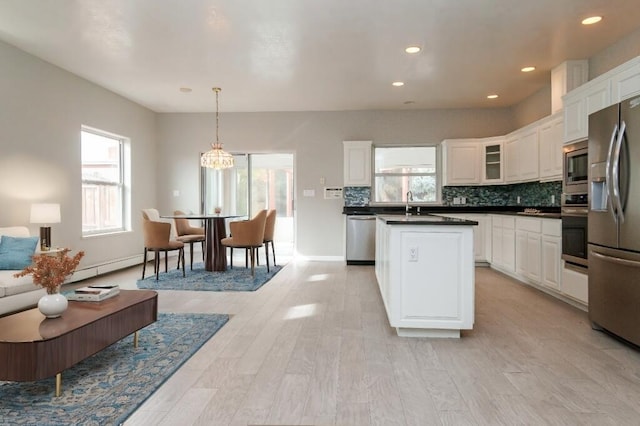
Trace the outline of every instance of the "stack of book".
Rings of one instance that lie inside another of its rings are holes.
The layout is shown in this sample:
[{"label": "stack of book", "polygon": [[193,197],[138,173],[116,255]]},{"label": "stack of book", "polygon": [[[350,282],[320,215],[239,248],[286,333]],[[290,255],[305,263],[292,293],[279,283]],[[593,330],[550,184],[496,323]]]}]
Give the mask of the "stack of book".
[{"label": "stack of book", "polygon": [[95,302],[105,300],[118,295],[120,290],[118,285],[95,285],[93,286],[82,287],[74,290],[74,292],[66,295],[67,299],[71,301],[93,301]]}]

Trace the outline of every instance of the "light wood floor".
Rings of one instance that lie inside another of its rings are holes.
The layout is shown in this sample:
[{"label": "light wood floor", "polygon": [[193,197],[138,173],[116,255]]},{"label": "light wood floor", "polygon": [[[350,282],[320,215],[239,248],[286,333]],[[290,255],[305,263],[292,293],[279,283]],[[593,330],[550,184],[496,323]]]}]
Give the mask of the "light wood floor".
[{"label": "light wood floor", "polygon": [[[176,291],[159,292],[160,310],[170,312],[206,312],[230,314],[232,319],[127,420],[126,425],[378,425],[483,424],[640,425],[640,353],[601,333],[591,330],[585,313],[487,268],[476,268],[476,317],[473,331],[464,332],[461,340],[400,338],[389,328],[376,284],[373,267],[347,266],[338,262],[290,262],[274,279],[255,293],[184,292]],[[101,278],[133,289],[142,268],[138,267]]]}]

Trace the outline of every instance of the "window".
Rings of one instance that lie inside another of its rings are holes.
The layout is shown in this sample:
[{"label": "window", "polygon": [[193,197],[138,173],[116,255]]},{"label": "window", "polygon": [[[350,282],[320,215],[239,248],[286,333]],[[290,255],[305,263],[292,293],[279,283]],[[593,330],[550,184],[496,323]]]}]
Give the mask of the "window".
[{"label": "window", "polygon": [[125,179],[124,160],[125,138],[83,127],[81,134],[82,188],[82,235],[88,235],[118,232],[125,230]]},{"label": "window", "polygon": [[407,201],[407,193],[411,191],[414,203],[440,203],[440,183],[438,177],[438,146],[424,146],[422,147],[374,147],[374,200],[378,203],[403,203]]}]

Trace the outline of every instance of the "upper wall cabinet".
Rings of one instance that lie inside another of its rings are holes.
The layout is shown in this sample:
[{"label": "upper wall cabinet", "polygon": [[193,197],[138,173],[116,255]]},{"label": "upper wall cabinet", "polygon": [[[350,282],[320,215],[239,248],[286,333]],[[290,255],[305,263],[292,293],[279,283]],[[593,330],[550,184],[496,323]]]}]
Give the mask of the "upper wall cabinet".
[{"label": "upper wall cabinet", "polygon": [[497,137],[483,139],[481,163],[482,172],[481,179],[481,183],[486,184],[499,184],[504,182],[504,137]]},{"label": "upper wall cabinet", "polygon": [[443,186],[489,184],[499,184],[504,183],[504,137],[489,137],[491,138],[446,140],[442,142],[443,151]]},{"label": "upper wall cabinet", "polygon": [[550,118],[539,125],[539,177],[541,181],[562,180],[563,154],[563,117],[561,112],[548,117]]},{"label": "upper wall cabinet", "polygon": [[371,186],[372,141],[343,141],[344,155],[344,186]]},{"label": "upper wall cabinet", "polygon": [[563,103],[562,96],[585,83],[588,79],[588,60],[568,60],[553,68],[551,72],[551,113],[554,114],[563,110]]},{"label": "upper wall cabinet", "polygon": [[634,96],[640,95],[640,57],[626,64],[629,66],[612,76],[612,97],[614,103],[628,99]]},{"label": "upper wall cabinet", "polygon": [[538,160],[539,156],[538,145],[538,127],[535,125],[526,127],[508,135],[505,144],[505,179],[507,183],[534,181],[539,179],[539,167]]},{"label": "upper wall cabinet", "polygon": [[611,105],[611,80],[607,79],[593,84],[585,85],[565,96],[564,101],[564,142],[566,143],[586,139],[588,134],[588,115]]},{"label": "upper wall cabinet", "polygon": [[564,143],[586,139],[588,135],[588,119],[589,115],[613,104],[640,94],[640,57],[637,57],[603,74],[568,93],[563,97],[564,107]]},{"label": "upper wall cabinet", "polygon": [[443,186],[460,185],[470,185],[479,184],[481,180],[480,161],[482,146],[481,141],[477,139],[462,139],[458,140],[446,140],[442,142],[443,152]]},{"label": "upper wall cabinet", "polygon": [[371,149],[372,145],[371,141],[344,141],[344,186],[371,186]]}]

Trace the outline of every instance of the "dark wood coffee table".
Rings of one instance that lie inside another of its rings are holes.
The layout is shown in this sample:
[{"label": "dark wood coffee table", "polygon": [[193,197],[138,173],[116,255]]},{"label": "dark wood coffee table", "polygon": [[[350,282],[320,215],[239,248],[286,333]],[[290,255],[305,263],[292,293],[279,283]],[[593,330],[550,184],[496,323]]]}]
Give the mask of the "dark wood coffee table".
[{"label": "dark wood coffee table", "polygon": [[0,380],[13,381],[34,381],[56,376],[56,396],[60,396],[61,386],[61,372],[127,336],[134,333],[134,345],[137,346],[139,330],[157,320],[157,292],[148,290],[121,290],[118,296],[99,302],[84,302],[70,301],[68,309],[59,318],[47,319],[35,308],[0,318]]}]

